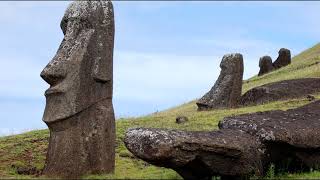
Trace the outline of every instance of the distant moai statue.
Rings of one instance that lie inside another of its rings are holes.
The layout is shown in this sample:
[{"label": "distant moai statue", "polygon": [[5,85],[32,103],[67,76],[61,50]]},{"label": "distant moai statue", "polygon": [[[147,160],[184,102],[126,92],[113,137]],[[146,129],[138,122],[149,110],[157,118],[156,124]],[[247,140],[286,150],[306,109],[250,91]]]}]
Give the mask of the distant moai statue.
[{"label": "distant moai statue", "polygon": [[258,76],[264,75],[265,74],[273,70],[273,66],[271,57],[269,56],[264,56],[260,58],[259,63],[260,70],[258,74]]},{"label": "distant moai statue", "polygon": [[50,132],[49,144],[45,166],[43,173],[48,176],[55,176],[67,178],[76,178],[84,174],[93,173],[110,173],[114,172],[115,160],[115,119],[112,101],[113,79],[113,59],[114,37],[114,15],[112,1],[77,1],[71,3],[67,9],[61,22],[61,28],[64,34],[64,38],[55,56],[44,69],[41,73],[41,77],[51,86],[45,93],[46,99],[46,105],[43,120],[49,128]]},{"label": "distant moai statue", "polygon": [[223,56],[220,66],[221,70],[220,74],[217,81],[209,92],[205,94],[202,98],[197,101],[198,110],[203,110],[223,108],[232,108],[237,106],[241,96],[242,87],[243,73],[244,68],[243,65],[243,56],[238,53],[230,54]]},{"label": "distant moai statue", "polygon": [[279,56],[278,57],[273,64],[274,69],[278,69],[285,66],[289,65],[291,62],[291,54],[290,50],[285,48],[281,48],[278,53],[279,53]]}]

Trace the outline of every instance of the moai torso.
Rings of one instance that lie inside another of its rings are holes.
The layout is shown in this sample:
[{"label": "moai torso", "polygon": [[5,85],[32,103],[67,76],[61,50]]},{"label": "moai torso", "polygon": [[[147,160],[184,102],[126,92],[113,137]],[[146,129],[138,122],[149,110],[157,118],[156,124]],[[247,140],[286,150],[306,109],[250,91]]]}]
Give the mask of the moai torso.
[{"label": "moai torso", "polygon": [[46,100],[46,105],[43,120],[48,126],[50,131],[50,138],[44,174],[52,176],[75,177],[88,173],[106,173],[113,172],[114,166],[115,122],[112,102],[113,70],[114,23],[114,17],[112,3],[109,1],[78,1],[70,3],[61,22],[61,28],[64,34],[64,38],[55,56],[49,64],[42,70],[41,76],[51,87],[45,92]]},{"label": "moai torso", "polygon": [[198,110],[203,110],[223,108],[231,108],[236,107],[241,96],[242,87],[243,69],[243,58],[241,54],[237,53],[233,54],[225,55],[222,60],[220,65],[221,71],[217,81],[215,83],[211,90],[207,93],[200,99],[197,102]]}]

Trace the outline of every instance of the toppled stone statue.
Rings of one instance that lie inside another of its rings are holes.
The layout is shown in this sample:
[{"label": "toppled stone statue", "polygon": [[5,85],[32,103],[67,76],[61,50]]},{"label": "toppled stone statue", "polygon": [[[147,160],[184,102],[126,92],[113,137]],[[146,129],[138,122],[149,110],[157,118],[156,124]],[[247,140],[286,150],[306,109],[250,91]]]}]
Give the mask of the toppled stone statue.
[{"label": "toppled stone statue", "polygon": [[48,126],[50,131],[49,145],[46,160],[45,167],[43,173],[49,176],[58,176],[68,178],[75,178],[88,173],[110,173],[114,171],[115,159],[115,120],[112,102],[113,70],[114,25],[114,18],[113,7],[111,1],[78,1],[70,3],[61,22],[61,28],[64,34],[64,38],[55,56],[41,73],[41,77],[51,86],[45,93],[46,99],[46,105],[43,120]]},{"label": "toppled stone statue", "polygon": [[273,70],[273,66],[271,57],[269,56],[264,56],[260,58],[259,63],[260,70],[258,74],[258,76],[260,76],[270,72]]},{"label": "toppled stone statue", "polygon": [[220,130],[209,132],[192,132],[172,130],[144,128],[139,128],[129,129],[126,134],[124,141],[127,148],[131,152],[136,156],[154,165],[164,167],[171,168],[181,175],[185,179],[211,179],[212,176],[220,176],[226,179],[247,177],[251,175],[261,176],[265,175],[271,164],[275,164],[277,169],[283,168],[289,171],[295,171],[308,170],[311,168],[318,169],[320,166],[320,152],[319,154],[320,142],[319,136],[320,128],[320,101],[316,101],[312,103],[295,109],[284,111],[277,110],[265,112],[261,112],[236,116],[224,118],[219,124]]},{"label": "toppled stone statue", "polygon": [[296,171],[310,171],[310,168],[316,169],[320,169],[320,154],[319,150],[320,146],[320,140],[319,136],[320,128],[320,102],[319,100],[298,108],[285,111],[277,110],[274,111],[260,112],[225,118],[219,124],[219,129],[238,130],[246,132],[252,135],[255,139],[259,139],[264,145],[264,163],[265,169],[271,162],[279,169],[286,169],[291,172]]},{"label": "toppled stone statue", "polygon": [[185,179],[211,179],[212,176],[221,175],[226,178],[255,174],[256,176],[261,175],[262,169],[261,159],[259,159],[262,153],[258,151],[259,142],[252,139],[250,135],[241,131],[232,131],[228,130],[208,132],[190,132],[173,130],[142,128],[134,128],[128,130],[124,140],[127,147],[134,155],[152,164],[159,166],[173,169]]},{"label": "toppled stone statue", "polygon": [[274,101],[291,99],[296,98],[301,98],[314,93],[320,92],[320,78],[303,78],[301,79],[286,80],[272,83],[271,83],[256,87],[251,89],[241,96],[240,103],[241,106],[245,106],[262,104],[267,103]]},{"label": "toppled stone statue", "polygon": [[202,98],[197,101],[198,110],[205,110],[217,108],[232,108],[237,106],[241,95],[242,88],[243,68],[244,70],[243,63],[243,58],[241,54],[238,53],[234,54],[228,54],[223,57],[220,65],[221,71],[217,81],[209,92],[205,94]]},{"label": "toppled stone statue", "polygon": [[290,50],[285,48],[281,48],[279,51],[279,55],[278,57],[273,64],[274,69],[278,69],[285,66],[289,65],[291,62],[291,54]]}]

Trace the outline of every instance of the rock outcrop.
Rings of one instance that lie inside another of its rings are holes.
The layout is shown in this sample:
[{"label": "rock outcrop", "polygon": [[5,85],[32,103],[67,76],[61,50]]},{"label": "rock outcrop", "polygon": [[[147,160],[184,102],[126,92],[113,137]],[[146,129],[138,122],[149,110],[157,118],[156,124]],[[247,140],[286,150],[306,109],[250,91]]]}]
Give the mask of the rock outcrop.
[{"label": "rock outcrop", "polygon": [[61,22],[61,28],[64,34],[64,38],[55,56],[42,72],[41,76],[51,87],[45,92],[46,100],[46,105],[43,120],[48,126],[50,131],[49,145],[44,169],[43,173],[47,176],[69,178],[77,178],[83,174],[94,173],[110,173],[114,171],[115,161],[115,120],[112,102],[113,70],[114,24],[114,18],[113,7],[111,1],[75,1],[69,5]]},{"label": "rock outcrop", "polygon": [[254,88],[248,91],[241,97],[240,102],[240,106],[256,105],[270,102],[274,101],[291,99],[296,98],[301,98],[313,93],[320,92],[320,78],[302,78],[304,79],[299,79],[287,80],[271,83]]},{"label": "rock outcrop", "polygon": [[258,76],[260,76],[270,72],[273,70],[273,66],[271,57],[269,56],[264,56],[260,58],[259,63],[260,70],[258,74]]},{"label": "rock outcrop", "polygon": [[209,132],[193,132],[159,129],[141,128],[129,129],[126,134],[124,141],[127,148],[136,156],[152,164],[173,169],[185,179],[209,179],[213,176],[220,176],[227,179],[245,177],[251,175],[261,176],[265,174],[270,164],[275,164],[276,168],[292,171],[301,170],[318,169],[320,166],[320,154],[319,150],[320,146],[320,110],[320,101],[316,101],[312,103],[298,108],[285,111],[276,110],[276,111],[261,112],[224,118],[219,124],[220,130]]},{"label": "rock outcrop", "polygon": [[241,95],[242,86],[243,70],[244,69],[243,64],[243,58],[241,54],[238,53],[234,54],[228,54],[223,57],[220,65],[221,71],[217,81],[209,92],[205,94],[202,98],[197,101],[198,110],[205,110],[219,108],[232,108],[237,106]]},{"label": "rock outcrop", "polygon": [[274,63],[273,64],[274,69],[278,69],[288,65],[291,63],[291,54],[290,50],[285,48],[281,48],[279,51],[279,53],[278,57]]}]

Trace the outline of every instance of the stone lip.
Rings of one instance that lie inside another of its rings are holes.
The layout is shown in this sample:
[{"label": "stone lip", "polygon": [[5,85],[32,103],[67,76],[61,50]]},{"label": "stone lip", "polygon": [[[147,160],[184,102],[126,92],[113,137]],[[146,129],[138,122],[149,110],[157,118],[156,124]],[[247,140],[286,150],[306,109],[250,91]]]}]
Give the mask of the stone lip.
[{"label": "stone lip", "polygon": [[299,79],[287,80],[271,83],[257,87],[251,89],[244,94],[241,98],[239,103],[242,106],[256,105],[270,102],[274,101],[305,97],[310,94],[317,93],[315,92],[320,92],[320,78],[302,78],[304,79]]},{"label": "stone lip", "polygon": [[217,80],[214,85],[209,92],[208,92],[201,98],[197,102],[198,110],[207,110],[217,108],[225,108],[236,107],[238,103],[239,99],[241,95],[242,86],[243,70],[243,59],[242,55],[238,53],[233,53],[235,54],[230,54],[224,55],[220,64],[221,71],[219,76]]},{"label": "stone lip", "polygon": [[252,175],[261,176],[265,174],[272,163],[278,168],[284,168],[288,171],[307,171],[311,168],[318,169],[320,164],[320,155],[319,151],[320,145],[320,101],[316,101],[307,105],[298,108],[285,111],[276,110],[274,111],[260,112],[235,116],[224,118],[219,124],[220,130],[207,132],[199,131],[185,131],[161,129],[143,128],[134,128],[127,131],[125,137],[124,142],[129,151],[138,157],[154,165],[173,169],[185,179],[209,179],[213,176],[220,176],[225,179],[246,177]]}]

